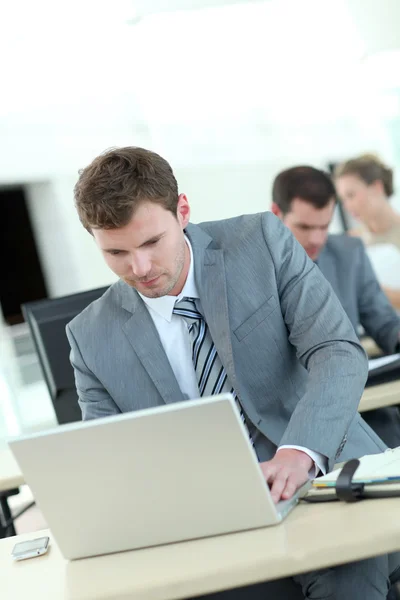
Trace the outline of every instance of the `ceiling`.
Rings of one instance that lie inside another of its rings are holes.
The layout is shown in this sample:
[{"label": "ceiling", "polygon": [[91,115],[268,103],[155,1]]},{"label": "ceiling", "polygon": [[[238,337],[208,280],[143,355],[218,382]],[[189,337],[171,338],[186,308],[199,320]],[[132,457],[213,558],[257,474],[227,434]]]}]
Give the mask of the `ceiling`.
[{"label": "ceiling", "polygon": [[62,3],[51,0],[0,0],[0,47],[2,82],[0,101],[0,179],[20,178],[23,164],[26,179],[32,173],[59,172],[61,168],[69,172],[95,153],[109,146],[133,143],[155,148],[182,163],[192,163],[241,160],[245,156],[273,158],[306,147],[318,154],[323,147],[330,156],[343,150],[343,140],[359,140],[360,144],[384,147],[388,139],[381,120],[400,119],[400,26],[400,0],[121,0],[71,0]]},{"label": "ceiling", "polygon": [[347,116],[361,110],[369,111],[378,93],[384,111],[395,112],[399,109],[393,97],[400,88],[400,57],[394,49],[400,49],[400,0],[262,0],[250,2],[235,0],[116,0],[107,3],[96,0],[72,0],[62,3],[51,0],[18,0],[8,3],[0,2],[0,49],[2,58],[2,93],[0,97],[0,127],[55,126],[104,126],[105,114],[108,127],[129,121],[135,124],[214,121],[295,122],[338,115]]}]

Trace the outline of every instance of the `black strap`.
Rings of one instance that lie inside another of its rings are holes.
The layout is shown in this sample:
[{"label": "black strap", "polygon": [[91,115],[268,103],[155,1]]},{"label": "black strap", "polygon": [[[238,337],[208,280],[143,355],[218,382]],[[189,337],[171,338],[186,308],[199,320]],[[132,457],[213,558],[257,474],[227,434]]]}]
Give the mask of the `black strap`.
[{"label": "black strap", "polygon": [[344,465],[336,481],[336,494],[339,500],[342,500],[348,502],[356,502],[362,495],[364,487],[364,483],[353,483],[352,481],[354,474],[361,462],[357,459],[352,459]]}]

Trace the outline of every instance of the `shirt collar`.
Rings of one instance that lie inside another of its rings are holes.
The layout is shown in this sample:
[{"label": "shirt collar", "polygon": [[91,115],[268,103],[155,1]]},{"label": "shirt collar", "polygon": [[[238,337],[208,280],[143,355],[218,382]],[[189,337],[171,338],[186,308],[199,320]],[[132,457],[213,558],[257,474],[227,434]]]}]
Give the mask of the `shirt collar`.
[{"label": "shirt collar", "polygon": [[172,320],[173,310],[176,301],[180,300],[184,297],[189,297],[198,299],[199,297],[194,275],[194,261],[192,247],[189,239],[185,235],[185,240],[190,252],[190,262],[188,275],[181,293],[177,296],[166,295],[158,298],[149,298],[143,295],[138,292],[140,296],[145,303],[147,307],[169,322]]}]

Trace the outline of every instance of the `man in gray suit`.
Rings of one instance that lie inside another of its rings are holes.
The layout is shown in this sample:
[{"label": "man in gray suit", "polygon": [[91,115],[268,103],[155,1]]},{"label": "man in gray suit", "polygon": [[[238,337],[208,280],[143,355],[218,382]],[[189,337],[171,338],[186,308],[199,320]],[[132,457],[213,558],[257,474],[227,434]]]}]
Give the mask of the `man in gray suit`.
[{"label": "man in gray suit", "polygon": [[[333,216],[336,203],[335,189],[329,175],[320,170],[307,166],[300,166],[287,169],[278,174],[274,181],[272,212],[280,218],[303,246],[310,257],[318,266],[333,288],[356,331],[362,326],[365,331],[385,353],[391,354],[400,351],[400,319],[379,285],[361,240],[344,234],[338,235],[328,235],[328,229]],[[400,415],[397,407],[388,407],[362,414],[364,418],[389,447],[396,447],[400,445]]]},{"label": "man in gray suit", "polygon": [[[92,234],[107,263],[121,279],[70,323],[67,330],[83,419],[90,419],[174,402],[232,389],[250,431],[264,476],[275,500],[289,498],[308,477],[331,468],[335,461],[385,450],[385,445],[356,413],[367,375],[367,360],[347,317],[328,283],[288,230],[270,212],[197,225],[189,224],[190,210],[186,195],[180,194],[170,165],[155,153],[131,147],[113,150],[101,155],[82,171],[75,189],[75,202],[82,224]],[[388,556],[297,577],[306,598],[385,598],[388,585]]]}]

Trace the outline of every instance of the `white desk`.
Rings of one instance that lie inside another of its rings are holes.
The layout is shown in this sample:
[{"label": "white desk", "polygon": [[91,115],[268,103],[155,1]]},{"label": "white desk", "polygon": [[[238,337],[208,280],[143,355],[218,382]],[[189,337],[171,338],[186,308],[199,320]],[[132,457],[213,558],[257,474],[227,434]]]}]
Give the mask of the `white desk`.
[{"label": "white desk", "polygon": [[1,600],[175,600],[278,578],[393,551],[400,549],[400,498],[387,499],[363,501],[355,504],[329,503],[298,506],[281,525],[251,531],[159,547],[70,562],[64,561],[53,538],[49,554],[15,564],[10,557],[11,548],[18,541],[52,534],[46,531],[0,540]]},{"label": "white desk", "polygon": [[[364,412],[382,407],[400,404],[400,380],[367,388],[364,392],[359,405],[359,412]],[[380,349],[371,338],[367,337],[362,339],[361,343],[369,358],[373,358],[382,355],[382,351]]]},{"label": "white desk", "polygon": [[18,487],[24,483],[24,478],[11,452],[7,447],[2,447],[0,450],[0,492],[9,490]]},{"label": "white desk", "polygon": [[[3,494],[0,498],[0,512],[6,521],[12,517],[8,503],[8,494],[5,493],[10,490],[14,490],[24,483],[24,478],[13,456],[7,447],[1,446],[0,449],[0,493],[3,492]],[[0,523],[0,540],[6,533],[6,532],[1,522]],[[11,534],[15,532],[14,528],[12,526],[9,532]]]},{"label": "white desk", "polygon": [[387,406],[396,405],[400,405],[400,379],[392,382],[369,387],[364,390],[359,406],[359,412],[363,412]]}]

